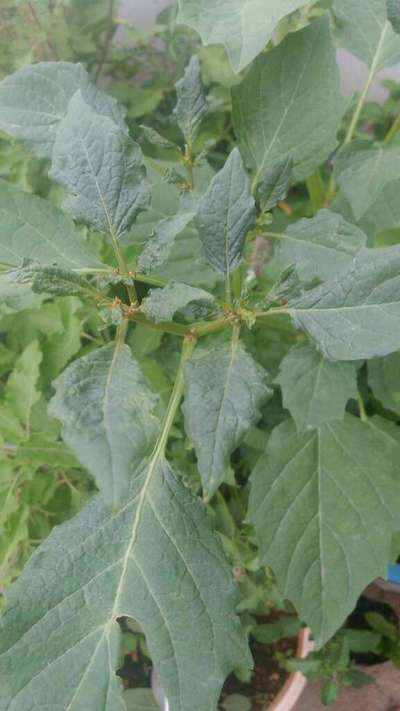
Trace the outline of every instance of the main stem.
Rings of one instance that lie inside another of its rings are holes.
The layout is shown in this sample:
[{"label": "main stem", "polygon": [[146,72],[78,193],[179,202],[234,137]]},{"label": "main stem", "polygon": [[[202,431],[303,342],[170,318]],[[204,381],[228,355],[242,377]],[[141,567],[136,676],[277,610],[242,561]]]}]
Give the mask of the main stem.
[{"label": "main stem", "polygon": [[[118,241],[113,232],[110,229],[110,233],[115,254],[118,264],[119,269],[122,275],[129,278],[129,271],[127,265],[125,261],[122,253],[119,247]],[[129,299],[131,304],[136,305],[138,302],[135,286],[132,284],[126,286],[127,291]]]}]

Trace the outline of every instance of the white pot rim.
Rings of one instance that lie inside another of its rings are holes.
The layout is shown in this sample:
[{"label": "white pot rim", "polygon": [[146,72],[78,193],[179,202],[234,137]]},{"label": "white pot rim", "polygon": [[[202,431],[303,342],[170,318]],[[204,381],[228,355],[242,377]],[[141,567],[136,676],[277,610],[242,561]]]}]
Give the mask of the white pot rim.
[{"label": "white pot rim", "polygon": [[[271,704],[266,707],[265,711],[292,711],[295,705],[299,699],[308,681],[301,672],[294,672],[289,676],[281,690]],[[296,654],[296,658],[304,659],[314,648],[314,644],[311,638],[311,632],[309,628],[302,628],[299,633]]]}]

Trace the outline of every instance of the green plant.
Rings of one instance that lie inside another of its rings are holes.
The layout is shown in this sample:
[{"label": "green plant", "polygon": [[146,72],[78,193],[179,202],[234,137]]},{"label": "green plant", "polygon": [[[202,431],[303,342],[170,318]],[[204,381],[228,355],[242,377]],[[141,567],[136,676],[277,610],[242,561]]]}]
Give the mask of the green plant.
[{"label": "green plant", "polygon": [[[400,347],[400,248],[392,232],[399,223],[398,119],[381,142],[373,138],[362,120],[369,85],[379,68],[400,59],[400,39],[387,18],[385,0],[368,0],[377,22],[364,12],[366,0],[335,0],[331,13],[326,4],[270,0],[261,19],[258,0],[229,3],[181,0],[178,19],[199,30],[203,41],[224,43],[237,78],[214,50],[193,55],[176,87],[177,101],[172,114],[171,93],[162,83],[138,114],[125,86],[128,72],[112,45],[112,28],[102,22],[99,45],[92,26],[87,58],[74,48],[67,58],[86,62],[52,61],[23,66],[0,83],[0,127],[37,158],[30,162],[18,147],[7,158],[0,190],[0,291],[11,331],[36,319],[40,342],[18,343],[20,358],[2,386],[7,470],[3,495],[11,498],[9,538],[20,499],[13,494],[15,468],[32,477],[32,459],[25,468],[21,462],[34,434],[58,457],[34,455],[41,476],[50,457],[50,478],[55,485],[72,470],[79,495],[74,504],[63,504],[57,524],[80,508],[79,514],[52,531],[7,593],[8,603],[2,617],[0,709],[122,709],[126,703],[116,672],[120,642],[118,618],[132,618],[140,625],[173,711],[216,709],[223,680],[232,669],[245,677],[251,664],[245,633],[255,630],[253,617],[274,587],[269,566],[276,577],[278,605],[288,598],[316,638],[318,671],[328,678],[327,699],[333,697],[332,668],[348,680],[348,650],[335,636],[366,584],[386,571],[393,535],[400,530],[398,405],[392,382]],[[352,108],[340,94],[334,39],[370,64],[367,84]],[[124,99],[128,114],[94,83],[108,61],[112,67],[108,90]],[[82,503],[91,486],[79,467],[89,471],[99,491],[85,507]],[[30,549],[10,567],[5,582],[16,576]],[[44,48],[50,54],[52,35],[42,24]],[[142,127],[135,120],[154,109],[157,114]],[[201,79],[201,61],[207,78],[208,97]],[[3,60],[12,71],[14,58]]]}]

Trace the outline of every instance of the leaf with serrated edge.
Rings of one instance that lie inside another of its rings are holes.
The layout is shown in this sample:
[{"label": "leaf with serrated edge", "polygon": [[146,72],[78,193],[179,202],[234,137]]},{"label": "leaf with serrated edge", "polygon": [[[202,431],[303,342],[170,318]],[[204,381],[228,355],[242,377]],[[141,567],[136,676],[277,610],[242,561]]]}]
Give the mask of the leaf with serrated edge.
[{"label": "leaf with serrated edge", "polygon": [[400,39],[395,33],[387,18],[386,0],[334,0],[333,9],[338,20],[336,32],[339,44],[354,54],[369,66],[372,74],[374,74],[384,67],[393,65],[400,61]]},{"label": "leaf with serrated edge", "polygon": [[86,101],[96,112],[108,117],[126,131],[122,112],[116,101],[99,90],[92,84],[86,71],[82,65],[65,62],[42,62],[37,64],[22,67],[0,82],[0,128],[21,140],[39,156],[51,157],[54,141],[60,122],[67,113],[70,100],[80,88]]},{"label": "leaf with serrated edge", "polygon": [[178,22],[189,25],[200,34],[203,44],[223,44],[228,52],[231,64],[235,72],[239,72],[243,69],[260,53],[271,38],[274,31],[281,19],[306,4],[304,0],[217,0],[179,0]]},{"label": "leaf with serrated edge", "polygon": [[154,230],[154,234],[146,244],[139,258],[138,265],[140,269],[146,272],[150,272],[164,263],[168,258],[174,245],[177,236],[191,221],[195,217],[195,212],[178,212],[176,215],[165,218],[158,223]]},{"label": "leaf with serrated edge", "polygon": [[176,313],[191,304],[198,302],[200,307],[202,306],[209,310],[216,305],[213,295],[203,290],[182,283],[174,282],[170,282],[167,286],[161,289],[151,289],[149,295],[142,300],[141,309],[147,318],[156,322],[171,321]]},{"label": "leaf with serrated edge", "polygon": [[73,520],[56,528],[29,562],[20,578],[8,592],[8,606],[1,619],[0,674],[3,681],[0,692],[0,710],[16,711],[57,706],[67,711],[124,711],[122,683],[115,673],[119,656],[119,635],[116,620],[122,616],[134,618],[144,631],[151,656],[169,700],[170,711],[212,711],[216,709],[222,683],[231,670],[250,663],[248,648],[235,613],[237,590],[218,539],[212,531],[203,507],[174,476],[171,469],[157,448],[142,472],[136,470],[131,495],[123,508],[113,515],[98,496]]},{"label": "leaf with serrated edge", "polygon": [[287,421],[274,430],[265,451],[252,474],[249,519],[255,525],[262,563],[271,566],[276,576],[281,593],[295,605],[301,618],[310,626],[318,647],[322,646],[335,632],[353,609],[359,596],[367,585],[376,577],[384,577],[389,560],[392,535],[400,526],[399,444],[395,426],[378,418],[364,423],[349,414],[343,421],[323,425],[320,429],[298,434],[293,422]]},{"label": "leaf with serrated edge", "polygon": [[129,347],[116,342],[99,349],[73,362],[54,383],[57,392],[50,403],[49,414],[61,421],[63,426],[62,435],[65,442],[74,452],[79,460],[93,475],[106,502],[114,508],[125,501],[135,471],[150,450],[158,430],[158,422],[153,413],[156,397],[146,384],[139,365],[131,355]]},{"label": "leaf with serrated edge", "polygon": [[246,234],[255,221],[255,204],[251,192],[249,179],[244,169],[239,151],[235,148],[229,156],[224,166],[213,178],[208,189],[201,198],[196,218],[196,224],[207,260],[211,267],[217,271],[226,274],[238,267],[242,260]]},{"label": "leaf with serrated edge", "polygon": [[[291,155],[294,161],[294,180],[306,178],[326,159],[337,144],[336,135],[347,104],[340,94],[340,85],[335,50],[331,38],[328,18],[323,17],[302,30],[288,35],[281,44],[270,52],[259,57],[252,66],[241,84],[232,88],[233,121],[240,148],[245,162],[255,175],[254,182],[258,184],[274,161],[283,159]],[[323,74],[324,82],[319,80]]]},{"label": "leaf with serrated edge", "polygon": [[376,249],[363,249],[354,259],[348,268],[343,271],[335,278],[305,293],[301,297],[289,301],[289,312],[293,317],[295,326],[306,331],[326,357],[333,360],[350,360],[367,359],[390,354],[400,348],[400,245],[388,248]]},{"label": "leaf with serrated edge", "polygon": [[0,180],[0,263],[12,266],[20,266],[24,259],[34,260],[42,265],[56,265],[72,269],[79,269],[102,266],[99,261],[86,244],[70,218],[48,201],[36,196],[25,193],[7,182]]},{"label": "leaf with serrated edge", "polygon": [[279,373],[275,381],[281,386],[284,406],[289,410],[295,421],[299,431],[317,427],[327,422],[343,419],[347,400],[358,397],[356,368],[354,363],[338,362],[329,361],[310,344],[305,343],[296,345],[290,350],[281,363]]},{"label": "leaf with serrated edge", "polygon": [[202,85],[200,65],[198,56],[194,54],[185,70],[184,76],[175,84],[177,95],[177,103],[174,112],[178,124],[185,138],[187,144],[190,146],[196,137],[200,123],[205,115],[207,107]]},{"label": "leaf with serrated edge", "polygon": [[260,408],[273,392],[265,385],[266,373],[244,349],[234,337],[229,344],[213,348],[193,358],[187,363],[185,368],[186,394],[183,410],[185,418],[185,428],[195,448],[205,496],[210,498],[227,476],[230,466],[230,456],[241,443],[246,434],[260,417]]},{"label": "leaf with serrated edge", "polygon": [[383,405],[386,408],[400,415],[400,353],[394,353],[384,358],[374,359],[368,362],[368,377],[369,383],[375,396]]},{"label": "leaf with serrated edge", "polygon": [[316,278],[323,280],[330,279],[351,263],[352,259],[366,244],[366,235],[356,226],[348,222],[339,214],[323,209],[318,212],[313,218],[304,218],[289,226],[276,243],[274,254],[282,269],[294,264],[296,265],[296,271],[300,279],[307,281]]},{"label": "leaf with serrated edge", "polygon": [[76,218],[84,220],[100,231],[110,232],[116,239],[129,228],[140,211],[147,206],[150,196],[142,154],[139,146],[127,136],[125,132],[110,119],[93,111],[78,91],[70,101],[68,111],[58,130],[53,150],[50,176],[64,187],[70,194],[66,206]]}]

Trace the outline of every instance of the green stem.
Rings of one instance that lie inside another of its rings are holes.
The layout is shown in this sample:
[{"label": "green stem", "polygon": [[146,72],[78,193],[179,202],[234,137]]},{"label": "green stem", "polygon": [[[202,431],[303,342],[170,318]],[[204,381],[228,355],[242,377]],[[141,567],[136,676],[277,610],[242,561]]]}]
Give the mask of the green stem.
[{"label": "green stem", "polygon": [[365,407],[361,394],[359,394],[358,397],[358,401],[359,415],[362,422],[367,422],[368,418],[367,416]]},{"label": "green stem", "polygon": [[225,300],[227,305],[230,306],[232,305],[231,281],[231,275],[229,271],[228,271],[225,276]]},{"label": "green stem", "polygon": [[116,343],[122,346],[125,342],[126,334],[128,329],[129,323],[128,319],[124,318],[121,323],[117,326],[116,337]]},{"label": "green stem", "polygon": [[254,317],[257,319],[273,316],[280,315],[290,315],[291,313],[291,309],[289,308],[282,307],[278,307],[276,308],[272,308],[265,312],[254,312]]},{"label": "green stem", "polygon": [[191,192],[194,188],[194,184],[193,161],[193,156],[192,152],[193,150],[192,143],[190,142],[186,145],[185,149],[184,162],[186,167],[188,178],[188,183],[189,189]]},{"label": "green stem", "polygon": [[181,357],[173,389],[164,418],[160,435],[151,459],[158,459],[164,455],[171,429],[173,425],[179,406],[182,397],[184,385],[184,368],[185,364],[190,358],[194,350],[196,343],[196,339],[188,335],[184,340],[181,353]]},{"label": "green stem", "polygon": [[[124,258],[119,246],[118,241],[111,229],[110,228],[110,233],[115,254],[118,264],[119,269],[122,275],[129,278],[129,272]],[[134,285],[127,285],[126,288],[128,296],[130,303],[134,305],[138,303],[136,291]]]},{"label": "green stem", "polygon": [[400,131],[400,114],[395,120],[385,137],[384,142],[387,145],[391,144],[399,131]]},{"label": "green stem", "polygon": [[241,297],[242,283],[242,274],[239,266],[232,274],[232,291],[235,301],[239,302]]},{"label": "green stem", "polygon": [[325,199],[325,188],[320,171],[316,170],[317,171],[306,180],[307,189],[309,194],[311,204],[314,214],[323,206]]},{"label": "green stem", "polygon": [[389,24],[387,21],[381,35],[374,58],[371,65],[367,79],[358,101],[344,141],[344,145],[349,144],[353,138],[359,118],[368,95],[369,90],[378,68],[381,51]]}]

